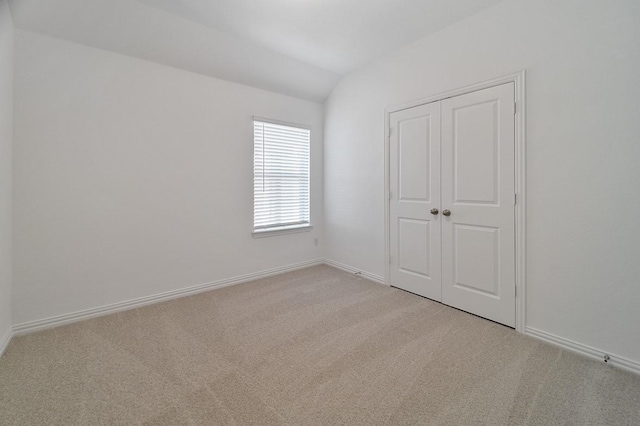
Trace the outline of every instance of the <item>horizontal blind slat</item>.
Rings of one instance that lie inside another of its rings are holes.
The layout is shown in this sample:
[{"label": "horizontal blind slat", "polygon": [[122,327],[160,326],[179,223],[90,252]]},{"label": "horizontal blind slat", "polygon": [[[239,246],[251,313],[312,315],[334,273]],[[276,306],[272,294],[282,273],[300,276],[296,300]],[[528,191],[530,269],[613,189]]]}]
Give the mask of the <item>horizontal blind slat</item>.
[{"label": "horizontal blind slat", "polygon": [[254,230],[262,230],[278,227],[309,224],[310,206],[310,130],[266,122],[254,121]]}]

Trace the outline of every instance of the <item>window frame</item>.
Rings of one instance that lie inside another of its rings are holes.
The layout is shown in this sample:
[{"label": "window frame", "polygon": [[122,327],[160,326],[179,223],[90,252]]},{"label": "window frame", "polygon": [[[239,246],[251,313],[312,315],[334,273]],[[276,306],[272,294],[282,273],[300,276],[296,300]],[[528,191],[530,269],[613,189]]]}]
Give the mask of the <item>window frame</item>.
[{"label": "window frame", "polygon": [[[253,194],[252,199],[253,201],[252,206],[253,210],[252,217],[252,238],[259,238],[290,234],[304,232],[308,232],[313,229],[312,212],[311,208],[312,204],[311,198],[312,176],[312,152],[313,130],[311,126],[257,116],[253,116],[251,122],[252,146],[252,186]],[[255,225],[255,135],[255,122],[259,122],[302,129],[309,131],[309,192],[308,190],[309,198],[308,204],[309,212],[309,222],[304,224],[281,226],[275,226],[268,228],[256,229]]]}]

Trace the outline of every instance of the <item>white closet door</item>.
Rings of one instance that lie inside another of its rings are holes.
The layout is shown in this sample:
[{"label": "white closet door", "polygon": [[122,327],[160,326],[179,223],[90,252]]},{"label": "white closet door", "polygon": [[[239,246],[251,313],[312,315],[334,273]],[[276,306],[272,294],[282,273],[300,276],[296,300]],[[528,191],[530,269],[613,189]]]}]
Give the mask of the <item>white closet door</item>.
[{"label": "white closet door", "polygon": [[431,213],[431,209],[439,209],[441,184],[440,177],[440,103],[433,103],[393,113],[390,117],[390,188],[391,192],[390,209],[390,285],[436,300],[441,301],[441,237],[440,214]]},{"label": "white closet door", "polygon": [[515,282],[514,155],[514,83],[502,85],[447,99],[442,102],[442,210],[442,265],[443,269],[442,302],[509,326],[515,326]]}]

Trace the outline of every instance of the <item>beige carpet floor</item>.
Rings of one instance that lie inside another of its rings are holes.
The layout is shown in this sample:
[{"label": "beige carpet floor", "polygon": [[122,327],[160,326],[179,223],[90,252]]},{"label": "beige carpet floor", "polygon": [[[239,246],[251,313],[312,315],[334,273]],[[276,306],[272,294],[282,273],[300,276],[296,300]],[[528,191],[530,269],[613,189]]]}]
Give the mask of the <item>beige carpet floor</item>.
[{"label": "beige carpet floor", "polygon": [[484,425],[640,425],[640,377],[556,348],[497,324],[396,289],[389,288],[326,266],[319,266],[15,338],[0,361],[0,425],[188,424],[333,425],[385,424]]}]

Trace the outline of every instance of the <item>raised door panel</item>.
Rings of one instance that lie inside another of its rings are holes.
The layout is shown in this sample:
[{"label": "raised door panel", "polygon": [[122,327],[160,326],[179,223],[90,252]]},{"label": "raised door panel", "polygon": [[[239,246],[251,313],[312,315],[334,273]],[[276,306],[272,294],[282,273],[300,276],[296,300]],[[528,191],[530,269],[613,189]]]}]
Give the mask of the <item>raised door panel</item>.
[{"label": "raised door panel", "polygon": [[420,220],[404,218],[398,218],[398,268],[401,272],[410,274],[424,278],[430,278],[431,262],[430,244],[431,240],[431,221]]},{"label": "raised door panel", "polygon": [[453,286],[489,297],[500,298],[500,276],[499,272],[500,262],[500,228],[454,224],[453,229]]},{"label": "raised door panel", "polygon": [[398,198],[402,201],[423,201],[428,202],[430,198],[430,187],[433,183],[430,174],[431,163],[430,158],[432,117],[428,115],[423,115],[398,122],[398,149],[399,165]]},{"label": "raised door panel", "polygon": [[454,202],[458,204],[463,203],[498,204],[498,148],[499,139],[497,135],[498,128],[497,123],[497,110],[498,102],[494,100],[458,108],[453,111],[453,126],[455,134],[453,138],[453,157],[454,161],[453,180]]}]

